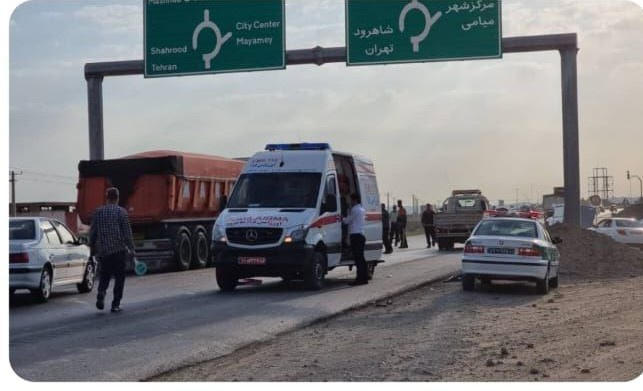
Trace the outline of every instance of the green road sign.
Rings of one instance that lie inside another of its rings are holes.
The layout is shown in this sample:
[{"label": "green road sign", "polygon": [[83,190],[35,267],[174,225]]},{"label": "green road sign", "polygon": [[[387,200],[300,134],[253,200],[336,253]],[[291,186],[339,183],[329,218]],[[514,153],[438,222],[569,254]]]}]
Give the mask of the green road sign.
[{"label": "green road sign", "polygon": [[285,33],[284,0],[144,0],[144,47],[145,77],[152,77],[276,69],[285,69]]},{"label": "green road sign", "polygon": [[501,39],[501,0],[377,0],[346,0],[346,29],[347,65],[357,65],[456,60],[494,58],[502,58]]}]

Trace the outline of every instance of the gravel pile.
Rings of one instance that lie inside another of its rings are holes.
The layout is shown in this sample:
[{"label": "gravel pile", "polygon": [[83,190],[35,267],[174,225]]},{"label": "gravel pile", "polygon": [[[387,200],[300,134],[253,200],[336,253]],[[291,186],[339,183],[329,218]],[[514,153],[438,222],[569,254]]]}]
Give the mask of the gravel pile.
[{"label": "gravel pile", "polygon": [[562,283],[573,281],[615,279],[643,276],[643,251],[616,242],[607,236],[585,229],[569,226],[565,224],[557,224],[549,228],[550,234],[562,238],[564,243],[557,244],[561,254],[559,274]]}]

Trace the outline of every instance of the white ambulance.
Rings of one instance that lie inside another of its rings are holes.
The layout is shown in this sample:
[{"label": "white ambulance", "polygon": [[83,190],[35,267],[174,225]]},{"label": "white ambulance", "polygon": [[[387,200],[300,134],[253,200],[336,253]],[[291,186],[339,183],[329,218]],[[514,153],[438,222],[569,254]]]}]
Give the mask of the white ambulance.
[{"label": "white ambulance", "polygon": [[332,151],[329,145],[324,143],[303,143],[299,144],[268,144],[265,151],[257,153],[248,160],[229,198],[226,209],[221,213],[213,227],[212,243],[218,285],[222,291],[233,291],[241,279],[258,276],[279,277],[286,280],[302,279],[310,290],[323,288],[326,273],[338,266],[353,266],[354,262],[345,225],[341,221],[350,211],[350,194],[357,193],[366,212],[365,237],[366,235],[365,254],[370,278],[382,255],[382,216],[374,167],[372,161],[362,156]]}]

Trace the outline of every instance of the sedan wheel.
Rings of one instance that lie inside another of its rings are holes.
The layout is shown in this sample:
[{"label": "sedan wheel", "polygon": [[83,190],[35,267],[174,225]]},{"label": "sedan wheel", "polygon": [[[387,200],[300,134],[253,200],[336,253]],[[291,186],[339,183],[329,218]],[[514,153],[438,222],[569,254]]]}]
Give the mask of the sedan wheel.
[{"label": "sedan wheel", "polygon": [[472,275],[468,274],[464,274],[463,276],[462,274],[462,287],[464,291],[473,291],[475,287],[475,277]]},{"label": "sedan wheel", "polygon": [[31,290],[32,295],[40,302],[46,302],[49,298],[51,294],[52,283],[51,276],[49,269],[43,269],[40,280],[40,285],[38,289]]},{"label": "sedan wheel", "polygon": [[96,271],[93,262],[89,261],[87,265],[85,270],[83,282],[76,285],[79,292],[82,293],[87,293],[92,291],[95,281]]},{"label": "sedan wheel", "polygon": [[539,294],[547,294],[549,291],[549,268],[544,278],[542,280],[538,280],[537,283],[537,290]]}]

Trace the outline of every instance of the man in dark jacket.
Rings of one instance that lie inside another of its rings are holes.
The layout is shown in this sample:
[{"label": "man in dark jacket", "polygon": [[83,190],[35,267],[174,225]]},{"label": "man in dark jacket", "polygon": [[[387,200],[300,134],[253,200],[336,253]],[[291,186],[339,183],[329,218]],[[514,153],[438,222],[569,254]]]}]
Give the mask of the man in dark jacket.
[{"label": "man in dark jacket", "polygon": [[425,210],[422,214],[421,219],[422,224],[424,228],[427,244],[427,248],[431,248],[431,247],[436,245],[436,237],[434,223],[434,218],[435,212],[433,209],[431,204],[427,204]]},{"label": "man in dark jacket", "polygon": [[389,218],[389,214],[384,203],[381,204],[382,218],[382,238],[385,250],[384,254],[389,254],[393,252],[389,230],[390,226]]},{"label": "man in dark jacket", "polygon": [[92,217],[90,233],[90,245],[93,253],[98,257],[100,266],[100,273],[96,305],[99,310],[103,310],[105,297],[112,275],[114,278],[113,298],[111,306],[111,312],[121,312],[120,304],[123,294],[126,262],[128,257],[134,252],[134,246],[131,228],[126,210],[118,205],[119,197],[118,189],[111,187],[106,192],[107,203],[96,210]]},{"label": "man in dark jacket", "polygon": [[399,232],[400,240],[400,244],[399,248],[408,248],[407,238],[406,235],[407,216],[406,209],[403,207],[401,199],[397,201],[398,211],[397,224],[397,228]]}]

